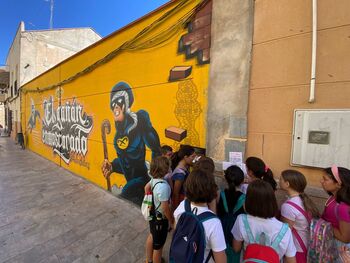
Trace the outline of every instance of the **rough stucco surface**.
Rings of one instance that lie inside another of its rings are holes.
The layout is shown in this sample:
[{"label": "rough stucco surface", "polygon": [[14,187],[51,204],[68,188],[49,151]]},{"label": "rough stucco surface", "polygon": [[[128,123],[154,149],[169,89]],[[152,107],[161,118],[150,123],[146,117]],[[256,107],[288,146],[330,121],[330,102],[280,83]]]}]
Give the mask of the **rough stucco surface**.
[{"label": "rough stucco surface", "polygon": [[[8,54],[6,63],[9,67],[10,76],[9,87],[7,97],[11,97],[11,88],[16,80],[18,89],[25,83],[31,80],[47,70],[81,50],[101,39],[97,33],[90,28],[81,28],[63,29],[45,30],[25,31],[24,23],[21,22]],[[7,103],[7,108],[12,111],[12,129],[11,136],[14,140],[16,135],[21,129],[20,124],[21,114],[20,97],[14,94],[13,99]]]},{"label": "rough stucco surface", "polygon": [[[253,1],[241,0],[215,0],[213,4],[212,31],[210,76],[210,80],[208,94],[207,135],[207,145],[208,155],[219,161],[223,161],[230,151],[244,151],[245,148],[248,98],[249,78],[252,43],[253,17]],[[236,149],[235,144],[240,146]]]},{"label": "rough stucco surface", "polygon": [[22,85],[64,60],[90,45],[101,39],[101,37],[95,33],[91,28],[78,28],[76,29],[51,30],[43,31],[30,31],[22,33],[21,44],[21,59],[20,63],[21,67],[21,75],[22,77],[20,83]]},{"label": "rough stucco surface", "polygon": [[254,38],[249,98],[248,123],[248,143],[246,149],[247,155],[254,155],[263,159],[277,176],[285,169],[295,169],[303,173],[307,178],[309,185],[319,187],[323,171],[318,168],[291,166],[291,150],[293,138],[293,118],[295,109],[348,109],[350,95],[349,68],[350,52],[350,17],[347,13],[350,8],[350,1],[344,0],[334,1],[318,0],[317,52],[315,103],[309,103],[312,35],[312,1],[297,0],[293,1],[283,0],[256,0],[254,8]]}]

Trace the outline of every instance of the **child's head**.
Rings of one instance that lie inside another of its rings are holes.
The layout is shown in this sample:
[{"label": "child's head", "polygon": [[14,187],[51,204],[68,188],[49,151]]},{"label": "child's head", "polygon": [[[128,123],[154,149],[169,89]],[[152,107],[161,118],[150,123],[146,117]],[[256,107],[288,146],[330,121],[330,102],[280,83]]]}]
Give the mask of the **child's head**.
[{"label": "child's head", "polygon": [[278,209],[277,202],[274,191],[270,184],[262,180],[255,180],[250,183],[247,189],[247,193],[245,203],[245,209],[247,213],[253,216],[264,218],[271,218],[277,215]]},{"label": "child's head", "polygon": [[158,156],[152,160],[150,167],[150,174],[151,174],[153,178],[163,178],[169,171],[170,163],[169,159],[163,156]]},{"label": "child's head", "polygon": [[272,186],[273,190],[277,190],[277,184],[273,177],[273,175],[272,170],[268,167],[266,165],[260,158],[254,157],[248,157],[246,161],[247,172],[250,177],[254,179],[261,179],[267,182]]},{"label": "child's head", "polygon": [[203,156],[198,156],[200,157],[199,160],[194,163],[193,168],[194,170],[199,169],[206,171],[212,174],[213,174],[215,170],[215,166],[214,162],[211,158]]},{"label": "child's head", "polygon": [[281,189],[288,191],[289,189],[296,191],[301,199],[303,203],[305,210],[310,213],[313,217],[319,217],[319,212],[315,204],[314,203],[304,191],[307,185],[307,182],[305,177],[301,172],[294,170],[286,170],[281,173],[280,184]]},{"label": "child's head", "polygon": [[322,186],[324,190],[331,194],[335,195],[337,203],[343,202],[349,205],[350,205],[350,170],[346,168],[333,165],[334,166],[324,169],[325,174],[324,172],[323,178],[321,181]]},{"label": "child's head", "polygon": [[234,189],[242,184],[244,180],[244,174],[243,172],[238,166],[234,165],[227,168],[224,173],[224,176],[230,189]]},{"label": "child's head", "polygon": [[172,170],[174,170],[179,163],[180,161],[184,160],[186,165],[192,165],[195,155],[195,151],[193,147],[189,145],[182,145],[178,151],[174,153],[171,160]]},{"label": "child's head", "polygon": [[196,203],[210,203],[216,196],[218,187],[216,185],[214,177],[209,173],[203,170],[199,169],[197,170],[193,170],[188,177],[185,182],[186,196],[189,201]]},{"label": "child's head", "polygon": [[280,186],[283,190],[287,190],[289,188],[299,193],[303,193],[307,185],[307,183],[306,179],[304,175],[298,171],[294,170],[286,170],[281,173],[280,184]]},{"label": "child's head", "polygon": [[161,152],[162,156],[167,157],[168,159],[172,159],[171,158],[173,154],[173,150],[172,147],[171,147],[167,145],[163,145],[162,147],[161,145]]}]

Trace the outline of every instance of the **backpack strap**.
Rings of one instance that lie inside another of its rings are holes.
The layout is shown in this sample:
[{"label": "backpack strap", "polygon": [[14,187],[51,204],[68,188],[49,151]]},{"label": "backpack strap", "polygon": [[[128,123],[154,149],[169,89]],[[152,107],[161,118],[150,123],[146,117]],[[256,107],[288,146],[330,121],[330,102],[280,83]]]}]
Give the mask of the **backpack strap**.
[{"label": "backpack strap", "polygon": [[186,200],[185,198],[184,203],[185,212],[190,212],[191,213],[192,212],[191,209],[190,201],[187,199]]},{"label": "backpack strap", "polygon": [[339,206],[339,205],[337,202],[334,208],[334,212],[337,220],[339,223],[339,210],[338,212],[339,208],[338,210]]},{"label": "backpack strap", "polygon": [[311,222],[311,217],[305,210],[295,203],[290,201],[287,201],[286,203],[292,206],[300,212],[307,220],[310,225]]},{"label": "backpack strap", "polygon": [[[202,213],[199,215],[197,215],[198,220],[199,220],[203,227],[203,222],[207,221],[208,220],[213,218],[217,218],[215,214],[213,212],[207,211],[203,213]],[[210,259],[213,255],[213,251],[211,249],[205,261],[203,262],[208,263]],[[204,232],[204,226],[203,228],[203,234]]]},{"label": "backpack strap", "polygon": [[222,200],[225,212],[227,213],[229,212],[228,207],[227,201],[226,197],[225,192],[223,189],[221,192],[220,190],[220,196]]},{"label": "backpack strap", "polygon": [[271,246],[271,247],[277,251],[277,249],[280,243],[288,230],[289,226],[287,225],[289,224],[283,223],[282,227],[277,236],[273,242]]},{"label": "backpack strap", "polygon": [[208,263],[211,257],[213,257],[213,252],[211,249],[205,261],[205,263]]},{"label": "backpack strap", "polygon": [[248,214],[243,214],[242,216],[243,222],[247,235],[248,235],[249,243],[253,243],[255,242],[254,237],[252,233],[251,229],[248,222],[247,215]]},{"label": "backpack strap", "polygon": [[292,233],[297,240],[297,241],[299,244],[304,254],[305,253],[307,252],[307,248],[301,237],[298,233],[296,229],[294,227],[291,229]]},{"label": "backpack strap", "polygon": [[238,210],[242,208],[245,201],[245,194],[242,194],[239,198],[233,210],[233,214],[236,214],[234,213],[238,212]]}]

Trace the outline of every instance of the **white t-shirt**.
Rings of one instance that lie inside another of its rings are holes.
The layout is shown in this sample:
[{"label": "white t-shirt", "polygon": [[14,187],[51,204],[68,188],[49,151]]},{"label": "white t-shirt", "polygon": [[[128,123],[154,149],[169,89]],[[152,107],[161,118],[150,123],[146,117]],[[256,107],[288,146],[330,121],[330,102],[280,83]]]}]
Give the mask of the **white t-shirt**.
[{"label": "white t-shirt", "polygon": [[[286,202],[282,204],[281,209],[281,215],[287,219],[288,219],[295,222],[294,227],[302,239],[306,247],[308,246],[309,228],[309,224],[307,220],[303,214],[298,210],[289,204],[288,205]],[[287,201],[290,201],[296,204],[302,208],[304,210],[303,202],[299,196],[296,196],[291,198]],[[295,237],[293,235],[294,243],[298,252],[302,252],[301,245],[300,247],[299,243]]]},{"label": "white t-shirt", "polygon": [[[226,244],[221,222],[218,218],[213,218],[203,222],[203,226],[205,234],[206,247],[205,252],[204,258],[204,262],[208,255],[210,251],[217,252],[224,251],[226,248]],[[175,223],[177,223],[180,218],[181,214],[185,212],[184,201],[182,201],[174,212]],[[196,206],[191,203],[191,210],[196,207],[197,209],[197,216],[207,211],[212,211],[207,207]],[[209,262],[213,263],[214,261],[212,257]]]},{"label": "white t-shirt", "polygon": [[[151,178],[151,188],[153,189],[153,193],[154,203],[156,210],[162,213],[163,215],[164,216],[162,208],[160,204],[165,201],[169,201],[171,193],[171,190],[169,185],[166,180],[162,179],[158,179],[153,178],[152,180]],[[158,183],[157,185],[155,184]]]},{"label": "white t-shirt", "polygon": [[[260,233],[265,233],[266,241],[267,244],[271,244],[275,239],[280,231],[282,227],[283,223],[275,218],[270,218],[266,219],[252,216],[248,215],[247,217],[249,225],[255,240]],[[276,252],[278,253],[281,260],[282,260],[284,256],[291,257],[295,256],[296,250],[292,237],[291,229],[290,231],[289,227],[286,233],[280,243]],[[234,239],[238,241],[244,241],[244,250],[249,243],[248,235],[244,226],[243,219],[243,215],[239,215],[233,227],[232,232]]]},{"label": "white t-shirt", "polygon": [[242,193],[246,194],[247,193],[247,189],[249,185],[250,184],[244,183],[240,185],[240,188],[239,188]]}]

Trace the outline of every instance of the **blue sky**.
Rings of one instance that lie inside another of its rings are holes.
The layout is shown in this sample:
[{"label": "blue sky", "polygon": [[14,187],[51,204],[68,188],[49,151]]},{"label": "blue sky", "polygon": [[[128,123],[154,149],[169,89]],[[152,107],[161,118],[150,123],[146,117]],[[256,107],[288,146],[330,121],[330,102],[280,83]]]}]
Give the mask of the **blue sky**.
[{"label": "blue sky", "polygon": [[[54,0],[53,24],[53,28],[91,27],[103,37],[126,25],[169,1],[170,0],[127,0],[123,1],[119,0]],[[5,64],[8,51],[14,37],[20,21],[24,21],[26,30],[35,30],[48,29],[50,24],[50,0],[0,0],[0,66]]]}]

